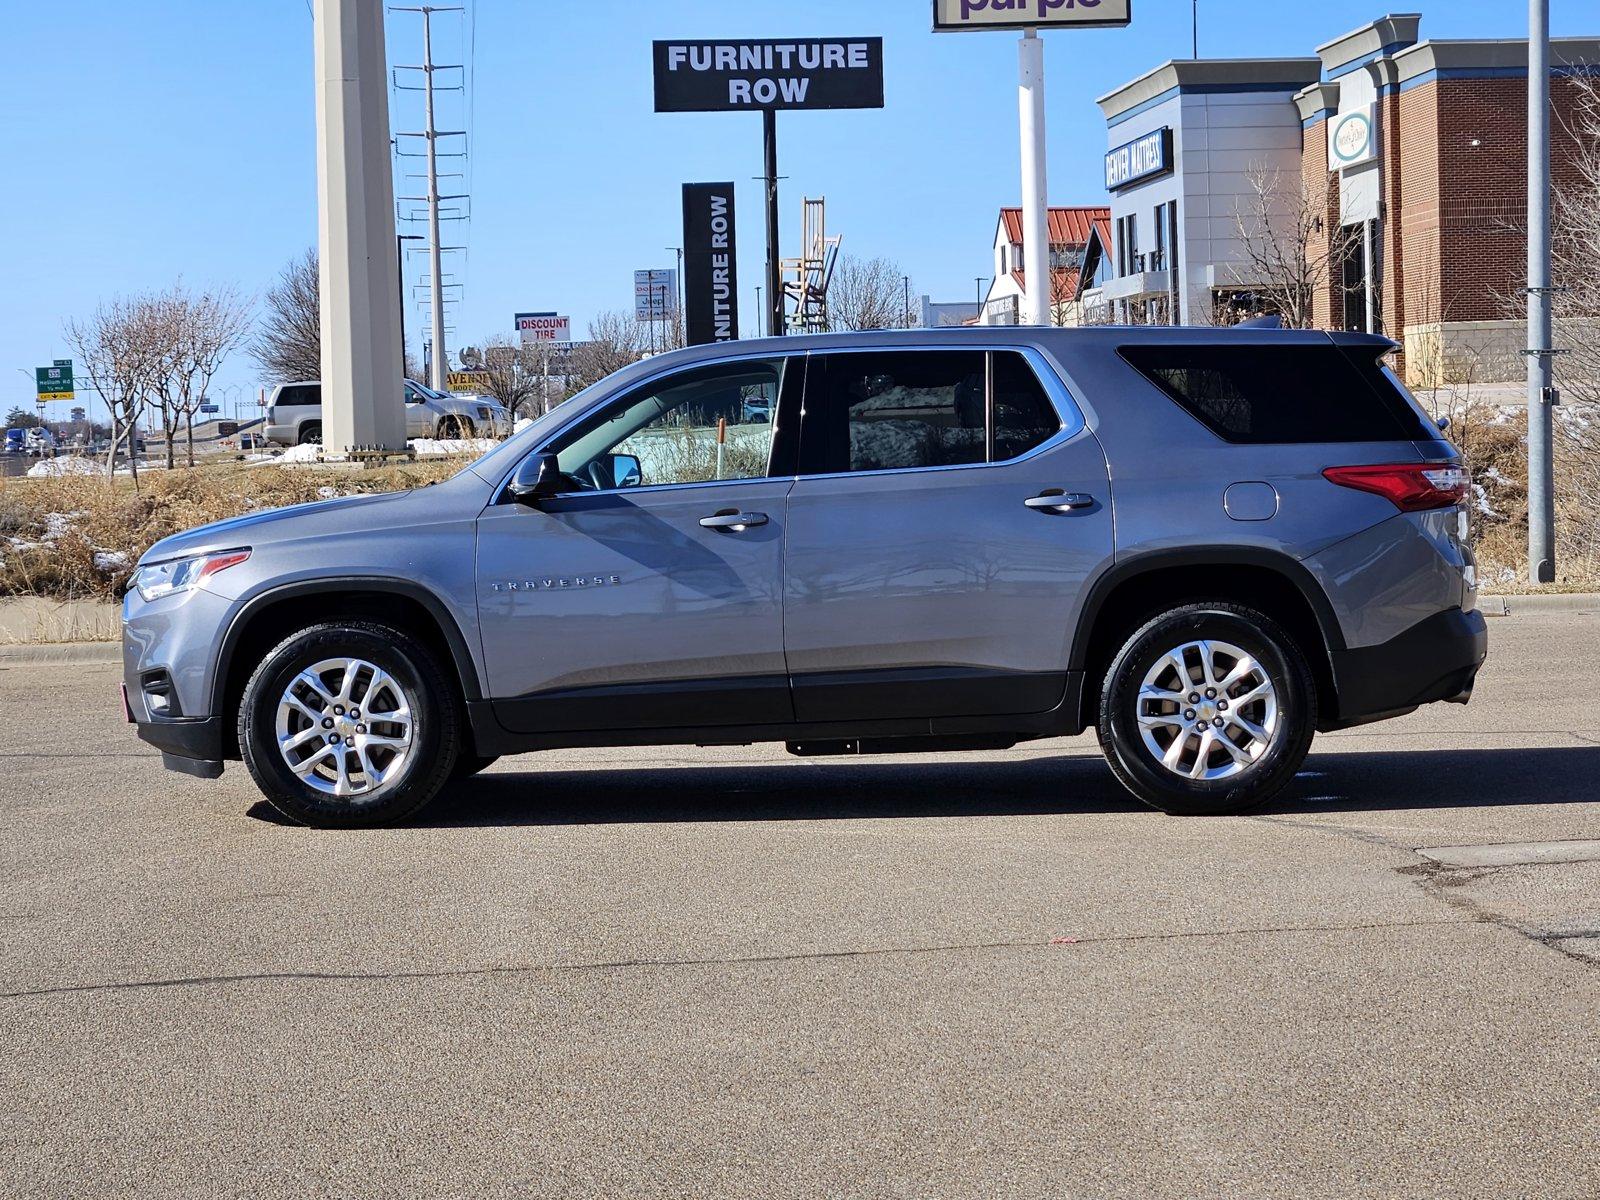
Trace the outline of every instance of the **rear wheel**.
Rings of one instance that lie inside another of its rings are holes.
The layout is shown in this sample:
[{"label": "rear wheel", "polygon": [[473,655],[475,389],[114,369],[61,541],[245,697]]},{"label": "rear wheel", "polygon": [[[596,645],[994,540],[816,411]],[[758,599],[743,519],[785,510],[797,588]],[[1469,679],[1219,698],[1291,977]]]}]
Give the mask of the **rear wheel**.
[{"label": "rear wheel", "polygon": [[433,798],[453,770],[459,743],[457,708],[444,675],[428,650],[395,627],[355,620],[314,625],[286,639],[265,656],[246,685],[239,710],[239,743],[248,770],[271,804],[293,820],[320,827],[359,827],[397,822],[415,813]]},{"label": "rear wheel", "polygon": [[1153,618],[1132,635],[1115,658],[1102,686],[1098,732],[1103,752],[1119,780],[1142,801],[1172,814],[1196,815],[1235,812],[1267,801],[1292,779],[1309,750],[1316,723],[1316,693],[1310,670],[1298,645],[1275,621],[1252,609],[1220,602],[1183,605]]},{"label": "rear wheel", "polygon": [[322,426],[320,422],[308,422],[301,427],[298,437],[298,444],[306,444],[321,445],[323,441]]}]

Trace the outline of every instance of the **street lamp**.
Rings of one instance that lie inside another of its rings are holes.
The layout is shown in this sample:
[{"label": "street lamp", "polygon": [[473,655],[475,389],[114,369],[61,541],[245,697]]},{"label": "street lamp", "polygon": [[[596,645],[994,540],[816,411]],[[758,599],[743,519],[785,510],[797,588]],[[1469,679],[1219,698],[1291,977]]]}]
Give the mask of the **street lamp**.
[{"label": "street lamp", "polygon": [[402,379],[406,376],[406,348],[405,315],[404,242],[408,240],[427,240],[423,235],[410,235],[397,233],[398,295],[399,300],[401,365]]}]

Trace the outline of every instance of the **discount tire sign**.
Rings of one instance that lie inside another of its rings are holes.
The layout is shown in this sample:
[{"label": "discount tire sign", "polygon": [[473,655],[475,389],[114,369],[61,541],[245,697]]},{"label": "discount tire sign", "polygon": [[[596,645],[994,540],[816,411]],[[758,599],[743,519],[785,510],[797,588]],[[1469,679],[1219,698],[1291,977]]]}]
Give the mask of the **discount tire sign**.
[{"label": "discount tire sign", "polygon": [[654,42],[655,111],[659,112],[877,108],[884,106],[881,38]]}]

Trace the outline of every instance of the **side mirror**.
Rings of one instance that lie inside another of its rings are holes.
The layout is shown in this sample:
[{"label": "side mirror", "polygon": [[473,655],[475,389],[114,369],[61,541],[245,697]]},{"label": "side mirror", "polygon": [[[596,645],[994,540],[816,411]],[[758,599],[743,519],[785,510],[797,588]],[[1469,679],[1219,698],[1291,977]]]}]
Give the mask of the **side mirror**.
[{"label": "side mirror", "polygon": [[611,476],[617,489],[641,486],[642,481],[642,466],[638,456],[630,454],[611,454],[610,458],[611,464]]},{"label": "side mirror", "polygon": [[1452,419],[1448,416],[1437,418],[1436,423],[1440,432],[1446,432],[1450,427]]},{"label": "side mirror", "polygon": [[508,489],[513,499],[520,503],[531,504],[559,494],[564,490],[562,474],[557,456],[551,453],[542,453],[524,459],[512,479]]}]

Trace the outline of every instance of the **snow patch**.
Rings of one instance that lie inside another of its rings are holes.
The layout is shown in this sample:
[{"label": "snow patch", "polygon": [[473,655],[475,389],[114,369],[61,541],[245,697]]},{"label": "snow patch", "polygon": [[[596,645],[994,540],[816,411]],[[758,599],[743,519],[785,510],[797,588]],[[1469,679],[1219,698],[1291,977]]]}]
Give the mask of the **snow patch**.
[{"label": "snow patch", "polygon": [[495,448],[500,444],[496,439],[483,438],[467,439],[439,439],[419,438],[412,441],[411,445],[417,455],[450,456],[479,455]]},{"label": "snow patch", "polygon": [[33,478],[50,478],[72,476],[93,476],[106,474],[104,464],[89,458],[74,456],[43,459],[28,468],[24,475]]}]

